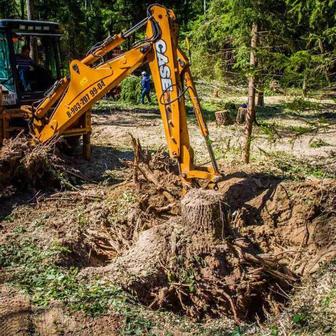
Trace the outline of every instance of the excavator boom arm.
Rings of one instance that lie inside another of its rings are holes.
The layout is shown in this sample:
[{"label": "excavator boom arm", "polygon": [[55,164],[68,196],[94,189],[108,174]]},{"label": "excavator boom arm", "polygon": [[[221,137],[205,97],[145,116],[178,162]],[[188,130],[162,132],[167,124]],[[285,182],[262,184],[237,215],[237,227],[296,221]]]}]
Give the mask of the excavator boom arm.
[{"label": "excavator boom arm", "polygon": [[[70,75],[58,81],[34,111],[33,128],[35,135],[41,142],[45,142],[56,136],[61,135],[100,99],[123,80],[127,76],[139,67],[148,63],[151,71],[159,106],[170,155],[178,160],[181,174],[185,180],[202,179],[216,182],[220,177],[210,143],[208,130],[201,109],[197,94],[190,71],[188,59],[178,47],[176,18],[173,12],[160,5],[153,5],[148,8],[148,18],[142,21],[128,32],[110,37],[92,49],[83,60],[73,60],[70,64]],[[188,131],[185,98],[185,92],[188,92],[193,106],[198,125],[206,143],[212,163],[212,167],[198,167],[194,165],[193,151],[190,143]],[[103,56],[121,44],[134,30],[146,25],[146,38],[128,51],[111,60],[99,63]]]}]

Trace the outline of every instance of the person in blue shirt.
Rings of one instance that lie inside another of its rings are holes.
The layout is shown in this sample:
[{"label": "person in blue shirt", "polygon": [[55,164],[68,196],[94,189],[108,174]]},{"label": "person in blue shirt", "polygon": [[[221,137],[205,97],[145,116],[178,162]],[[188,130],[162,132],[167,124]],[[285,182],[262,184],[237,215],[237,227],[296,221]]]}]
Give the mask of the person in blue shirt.
[{"label": "person in blue shirt", "polygon": [[149,103],[151,103],[150,92],[150,76],[145,72],[147,71],[144,71],[140,74],[142,75],[141,82],[141,89],[142,87],[141,96],[141,103],[144,104],[144,98],[147,97]]},{"label": "person in blue shirt", "polygon": [[24,91],[29,91],[31,90],[31,86],[29,80],[29,72],[34,70],[34,62],[30,57],[30,49],[29,45],[24,45],[21,50],[21,53],[16,55],[16,64],[18,71],[20,81],[22,85]]}]

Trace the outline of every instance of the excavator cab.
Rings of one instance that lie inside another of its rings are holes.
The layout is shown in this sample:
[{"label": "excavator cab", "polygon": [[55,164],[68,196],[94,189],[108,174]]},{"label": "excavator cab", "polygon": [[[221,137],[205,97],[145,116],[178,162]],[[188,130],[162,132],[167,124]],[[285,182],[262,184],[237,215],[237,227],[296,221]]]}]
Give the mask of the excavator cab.
[{"label": "excavator cab", "polygon": [[20,20],[5,19],[0,21],[0,146],[4,138],[8,138],[22,129],[27,127],[26,117],[24,112],[20,107],[23,105],[31,105],[43,98],[45,93],[53,84],[57,80],[61,77],[61,64],[59,43],[61,35],[60,29],[58,23],[40,21]]}]

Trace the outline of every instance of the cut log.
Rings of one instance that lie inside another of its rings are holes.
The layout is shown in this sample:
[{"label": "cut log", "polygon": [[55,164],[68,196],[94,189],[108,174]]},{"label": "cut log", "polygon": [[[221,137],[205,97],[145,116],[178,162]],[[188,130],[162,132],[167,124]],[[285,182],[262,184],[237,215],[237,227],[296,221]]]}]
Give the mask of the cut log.
[{"label": "cut log", "polygon": [[225,213],[225,204],[223,200],[223,195],[213,190],[191,189],[181,201],[181,210],[182,222],[193,235],[204,237],[208,237],[210,240],[223,239],[225,235],[224,232],[225,227],[224,226],[226,216]]},{"label": "cut log", "polygon": [[236,123],[239,124],[244,124],[246,122],[246,118],[248,110],[248,108],[240,107],[238,110],[236,118]]},{"label": "cut log", "polygon": [[215,114],[216,120],[217,125],[232,125],[233,123],[233,121],[231,117],[230,116],[229,111],[225,110],[221,111],[217,111]]}]

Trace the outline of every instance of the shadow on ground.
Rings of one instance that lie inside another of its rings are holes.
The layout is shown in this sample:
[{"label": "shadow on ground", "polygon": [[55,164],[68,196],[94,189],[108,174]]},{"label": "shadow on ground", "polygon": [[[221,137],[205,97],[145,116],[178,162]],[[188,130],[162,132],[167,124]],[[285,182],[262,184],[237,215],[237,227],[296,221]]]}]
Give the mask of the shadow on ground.
[{"label": "shadow on ground", "polygon": [[247,173],[242,171],[238,171],[225,176],[224,180],[219,185],[219,191],[225,195],[225,200],[231,211],[233,213],[238,210],[246,212],[248,214],[249,220],[247,221],[249,225],[262,224],[260,213],[266,203],[273,195],[277,187],[283,180],[280,178],[273,175],[262,173]]},{"label": "shadow on ground", "polygon": [[71,156],[67,156],[66,160],[71,166],[75,168],[89,180],[92,180],[92,182],[99,182],[105,179],[107,172],[116,171],[116,172],[124,169],[127,167],[123,161],[133,160],[133,151],[129,150],[118,150],[114,148],[109,146],[97,145],[92,145],[92,154],[90,160],[86,160],[82,157],[81,152],[81,148],[78,148],[75,154]]},{"label": "shadow on ground", "polygon": [[[92,146],[92,156],[90,161],[85,160],[81,153],[82,148],[80,145],[72,155],[62,155],[68,166],[76,169],[79,173],[71,182],[75,187],[79,187],[85,183],[99,183],[103,181],[107,185],[111,185],[116,184],[124,180],[127,174],[126,170],[126,166],[123,161],[133,160],[133,152],[130,150],[121,151],[107,146]],[[18,190],[15,194],[7,198],[0,198],[0,221],[8,217],[15,208],[23,204],[32,204],[36,203],[39,196],[51,194],[60,190],[49,189],[41,190],[25,190],[23,187],[22,191]]]}]

